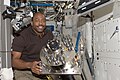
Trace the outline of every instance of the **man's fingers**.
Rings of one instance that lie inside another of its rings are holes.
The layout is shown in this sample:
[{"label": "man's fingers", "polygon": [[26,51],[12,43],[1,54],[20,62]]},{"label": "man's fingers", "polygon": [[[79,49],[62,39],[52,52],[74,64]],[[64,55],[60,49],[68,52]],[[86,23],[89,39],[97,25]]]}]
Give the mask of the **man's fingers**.
[{"label": "man's fingers", "polygon": [[33,65],[31,69],[33,73],[40,74],[42,71],[42,65],[39,64],[41,64],[40,61],[35,61],[34,60]]}]

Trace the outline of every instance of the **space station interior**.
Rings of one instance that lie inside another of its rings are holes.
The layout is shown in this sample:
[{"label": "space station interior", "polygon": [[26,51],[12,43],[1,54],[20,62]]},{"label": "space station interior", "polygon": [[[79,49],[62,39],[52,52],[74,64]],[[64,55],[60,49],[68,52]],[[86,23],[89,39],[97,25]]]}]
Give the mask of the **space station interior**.
[{"label": "space station interior", "polygon": [[35,12],[42,12],[45,14],[46,20],[46,30],[48,30],[52,32],[54,36],[54,40],[48,41],[47,45],[43,47],[40,53],[40,58],[42,62],[41,67],[42,65],[42,73],[40,74],[45,74],[49,75],[54,78],[50,79],[49,77],[48,80],[62,80],[54,77],[60,75],[73,75],[75,79],[76,80],[120,80],[120,33],[119,29],[120,25],[120,0],[1,0],[0,3],[0,14],[1,12],[0,19],[0,80],[13,80],[14,76],[11,63],[11,44],[13,40],[15,35],[19,35],[19,33],[27,28],[30,23],[32,17]]}]

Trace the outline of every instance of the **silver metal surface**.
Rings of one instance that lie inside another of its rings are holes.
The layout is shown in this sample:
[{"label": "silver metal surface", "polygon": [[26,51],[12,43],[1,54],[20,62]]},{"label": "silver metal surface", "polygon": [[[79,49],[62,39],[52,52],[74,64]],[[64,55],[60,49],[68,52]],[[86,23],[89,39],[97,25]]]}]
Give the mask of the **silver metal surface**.
[{"label": "silver metal surface", "polygon": [[42,66],[42,73],[40,74],[54,74],[58,75],[62,74],[66,75],[64,74],[72,74],[76,75],[81,74],[81,67],[76,65],[72,67],[72,66],[68,61],[64,66],[64,67],[58,70],[56,69],[55,68],[59,67],[57,66],[56,65],[54,69],[52,67],[44,65],[43,63]]},{"label": "silver metal surface", "polygon": [[54,39],[50,41],[49,41],[47,45],[48,46],[43,47],[40,53],[40,57],[41,61],[40,66],[42,66],[42,73],[40,74],[81,74],[81,62],[80,57],[77,53],[76,54],[74,50],[70,51],[67,49],[66,49],[62,46],[61,45],[60,41],[59,41],[55,39]]}]

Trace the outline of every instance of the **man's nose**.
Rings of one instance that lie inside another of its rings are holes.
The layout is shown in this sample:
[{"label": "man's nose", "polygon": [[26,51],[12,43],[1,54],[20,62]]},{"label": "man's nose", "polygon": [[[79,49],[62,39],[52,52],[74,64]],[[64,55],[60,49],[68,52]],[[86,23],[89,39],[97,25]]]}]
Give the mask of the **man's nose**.
[{"label": "man's nose", "polygon": [[40,21],[39,24],[40,25],[44,24]]}]

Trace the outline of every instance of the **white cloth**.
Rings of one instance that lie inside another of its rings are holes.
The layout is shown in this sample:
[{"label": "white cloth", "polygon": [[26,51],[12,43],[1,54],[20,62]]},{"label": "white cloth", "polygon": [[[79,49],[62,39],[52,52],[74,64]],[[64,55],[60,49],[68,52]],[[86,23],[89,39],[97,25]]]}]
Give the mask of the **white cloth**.
[{"label": "white cloth", "polygon": [[12,68],[2,68],[1,71],[1,80],[13,80],[13,72]]}]

